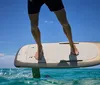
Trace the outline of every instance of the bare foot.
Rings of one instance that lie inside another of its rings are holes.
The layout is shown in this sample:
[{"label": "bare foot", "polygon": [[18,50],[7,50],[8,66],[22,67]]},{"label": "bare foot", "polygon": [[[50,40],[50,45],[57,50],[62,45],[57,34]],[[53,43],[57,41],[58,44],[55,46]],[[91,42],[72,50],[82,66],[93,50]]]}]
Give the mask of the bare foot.
[{"label": "bare foot", "polygon": [[43,53],[42,46],[40,47],[38,47],[38,49],[34,57],[35,57],[36,60],[41,60],[43,55]]},{"label": "bare foot", "polygon": [[73,47],[71,49],[71,54],[75,55],[79,55],[79,52],[75,45],[73,45]]}]

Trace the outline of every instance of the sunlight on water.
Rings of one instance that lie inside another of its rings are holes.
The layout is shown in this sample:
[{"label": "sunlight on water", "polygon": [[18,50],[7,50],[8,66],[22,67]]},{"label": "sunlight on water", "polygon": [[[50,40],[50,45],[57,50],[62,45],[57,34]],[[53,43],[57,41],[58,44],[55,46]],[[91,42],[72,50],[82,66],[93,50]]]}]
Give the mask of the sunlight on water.
[{"label": "sunlight on water", "polygon": [[0,85],[24,85],[22,84],[27,85],[100,85],[100,69],[41,69],[41,78],[39,79],[32,78],[32,76],[31,69],[15,69],[9,68],[11,69],[0,69]]}]

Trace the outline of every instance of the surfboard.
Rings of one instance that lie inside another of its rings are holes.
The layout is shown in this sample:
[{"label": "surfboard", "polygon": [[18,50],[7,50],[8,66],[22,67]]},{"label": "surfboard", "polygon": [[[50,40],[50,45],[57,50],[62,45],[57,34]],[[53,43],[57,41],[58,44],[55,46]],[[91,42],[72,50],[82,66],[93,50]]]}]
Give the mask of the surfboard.
[{"label": "surfboard", "polygon": [[36,60],[34,57],[34,56],[37,51],[37,46],[36,44],[32,44],[26,45],[21,47],[16,54],[15,61],[14,60],[14,65],[17,67],[21,67],[38,68],[66,68],[87,67],[91,66],[98,65],[100,64],[100,43],[98,42],[78,42],[74,43],[79,51],[79,55],[75,56],[75,55],[70,54],[70,46],[68,42],[61,42],[57,43],[42,43],[44,55],[41,60]]}]

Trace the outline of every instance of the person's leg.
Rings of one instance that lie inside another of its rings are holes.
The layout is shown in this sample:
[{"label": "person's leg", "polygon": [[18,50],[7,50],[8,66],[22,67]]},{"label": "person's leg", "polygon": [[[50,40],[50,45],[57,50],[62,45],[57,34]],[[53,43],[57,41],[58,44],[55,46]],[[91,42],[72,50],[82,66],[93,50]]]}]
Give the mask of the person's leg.
[{"label": "person's leg", "polygon": [[30,1],[28,0],[28,13],[31,25],[31,32],[36,42],[38,50],[35,55],[34,57],[38,60],[42,58],[41,57],[43,54],[41,40],[41,35],[38,25],[39,19],[39,15],[40,7],[41,7],[43,3],[41,2],[36,1],[38,0],[34,0]]},{"label": "person's leg", "polygon": [[63,30],[69,41],[71,48],[71,52],[74,54],[78,54],[78,51],[76,47],[73,43],[72,37],[71,28],[67,20],[66,13],[63,5],[62,0],[48,0],[46,3],[46,4],[50,10],[51,11],[53,11],[57,17],[63,28]]},{"label": "person's leg", "polygon": [[76,47],[73,42],[72,35],[71,28],[67,20],[65,9],[63,7],[63,9],[56,11],[54,11],[54,12],[57,17],[57,18],[61,24],[63,28],[63,30],[69,41],[71,49],[71,52],[74,54],[78,54],[79,53]]},{"label": "person's leg", "polygon": [[30,21],[31,25],[31,32],[36,42],[38,49],[38,50],[35,56],[34,56],[37,60],[41,59],[42,53],[41,55],[42,48],[41,39],[41,35],[38,25],[38,20],[39,14],[29,14]]}]

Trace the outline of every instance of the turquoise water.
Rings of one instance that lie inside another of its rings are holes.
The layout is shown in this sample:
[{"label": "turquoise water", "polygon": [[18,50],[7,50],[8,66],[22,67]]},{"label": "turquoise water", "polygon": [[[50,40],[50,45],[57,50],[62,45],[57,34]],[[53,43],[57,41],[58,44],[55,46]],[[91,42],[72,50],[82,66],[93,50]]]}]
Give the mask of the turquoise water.
[{"label": "turquoise water", "polygon": [[0,85],[100,85],[100,69],[90,69],[92,68],[86,69],[41,69],[41,77],[40,79],[32,78],[32,76],[31,69],[24,69],[22,68],[18,69],[14,68],[16,69],[8,68],[6,69],[2,68],[4,69],[0,69]]}]

